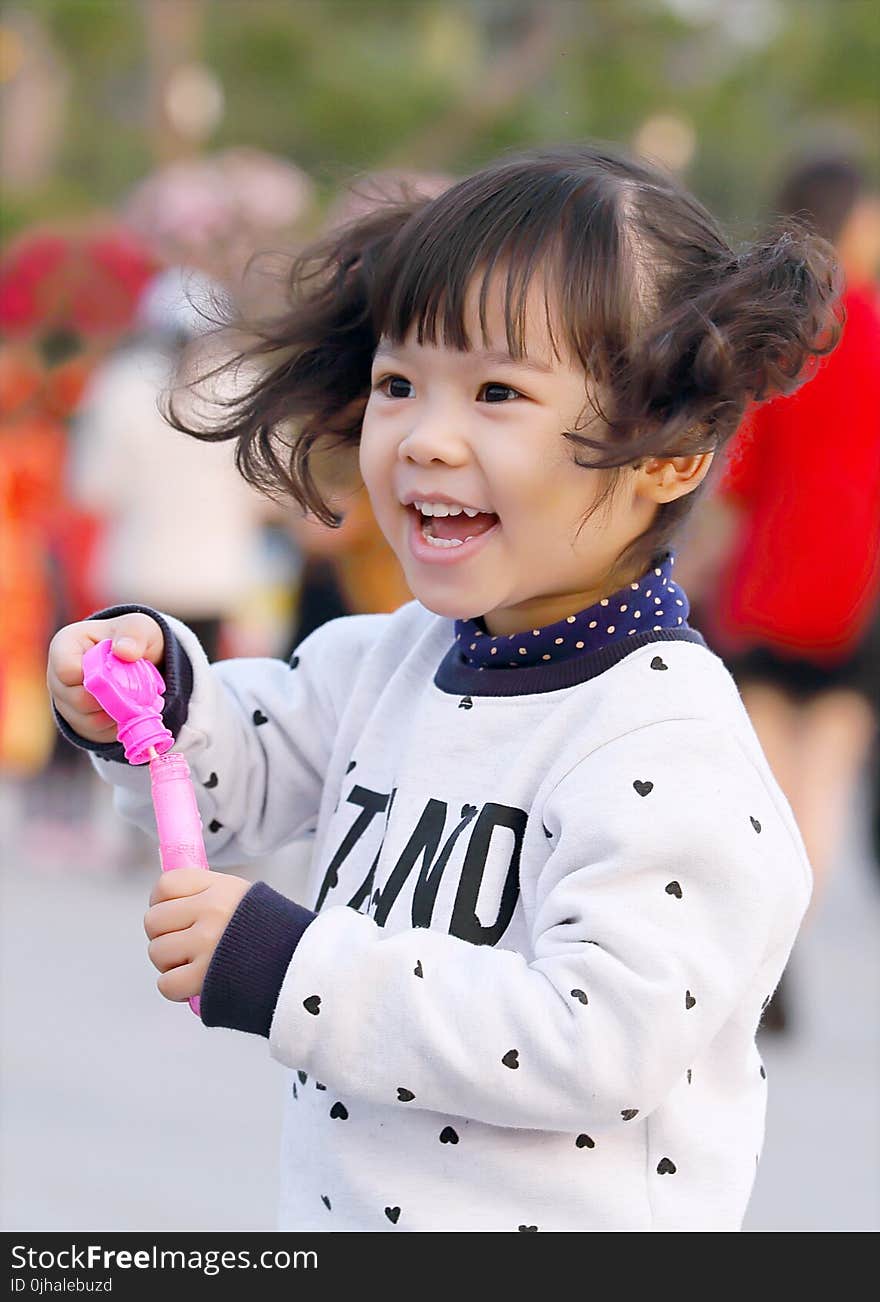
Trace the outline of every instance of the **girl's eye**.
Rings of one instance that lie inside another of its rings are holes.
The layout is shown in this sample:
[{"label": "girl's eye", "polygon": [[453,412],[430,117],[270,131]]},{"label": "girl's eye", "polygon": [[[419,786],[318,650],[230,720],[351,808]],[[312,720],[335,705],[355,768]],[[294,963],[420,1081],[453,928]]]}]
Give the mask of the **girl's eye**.
[{"label": "girl's eye", "polygon": [[507,402],[512,398],[517,398],[522,396],[518,391],[508,386],[497,383],[488,383],[483,386],[481,393],[485,395],[484,400],[491,403]]},{"label": "girl's eye", "polygon": [[[382,378],[375,383],[374,388],[392,399],[405,399],[414,397],[414,388],[411,382],[401,376],[390,375]],[[482,386],[479,392],[479,400],[494,403],[503,403],[522,396],[518,391],[504,384],[488,382]]]},{"label": "girl's eye", "polygon": [[402,377],[393,375],[382,378],[374,387],[391,398],[404,399],[412,396],[412,384]]}]

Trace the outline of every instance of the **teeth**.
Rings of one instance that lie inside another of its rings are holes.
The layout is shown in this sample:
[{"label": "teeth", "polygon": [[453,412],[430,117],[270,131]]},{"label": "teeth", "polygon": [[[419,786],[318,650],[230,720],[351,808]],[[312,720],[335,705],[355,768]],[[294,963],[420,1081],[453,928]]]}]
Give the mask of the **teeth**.
[{"label": "teeth", "polygon": [[413,503],[423,516],[457,516],[463,512],[470,518],[482,513],[479,509],[458,505],[450,505],[441,503],[423,502],[418,501]]},{"label": "teeth", "polygon": [[447,548],[454,548],[462,545],[462,540],[450,539],[440,539],[423,533],[423,537],[434,547]]},{"label": "teeth", "polygon": [[475,536],[467,536],[464,540],[456,539],[441,539],[428,532],[431,527],[430,522],[426,521],[423,525],[421,531],[423,539],[435,547],[448,548],[461,546],[463,542],[469,541]]},{"label": "teeth", "polygon": [[462,506],[437,503],[424,502],[416,504],[421,513],[426,516],[456,516],[462,513],[464,509]]}]

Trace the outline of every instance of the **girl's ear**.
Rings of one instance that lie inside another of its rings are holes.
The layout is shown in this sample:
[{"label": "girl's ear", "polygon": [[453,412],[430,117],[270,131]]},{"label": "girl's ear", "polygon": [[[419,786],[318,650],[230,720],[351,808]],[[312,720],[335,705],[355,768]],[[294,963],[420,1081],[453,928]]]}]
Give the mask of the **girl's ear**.
[{"label": "girl's ear", "polygon": [[639,478],[636,491],[653,502],[669,502],[695,490],[707,475],[714,457],[713,451],[669,458],[655,457],[646,458],[639,466],[637,472]]}]

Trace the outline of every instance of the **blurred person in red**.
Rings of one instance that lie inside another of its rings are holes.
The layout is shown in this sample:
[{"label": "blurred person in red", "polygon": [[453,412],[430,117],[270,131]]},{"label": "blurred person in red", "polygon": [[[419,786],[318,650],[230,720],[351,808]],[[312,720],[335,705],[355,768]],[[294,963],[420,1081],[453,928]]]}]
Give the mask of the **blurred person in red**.
[{"label": "blurred person in red", "polygon": [[68,819],[51,852],[70,854],[69,818],[75,816],[85,779],[92,783],[87,767],[57,743],[45,695],[45,644],[56,628],[94,606],[96,595],[89,583],[90,556],[100,528],[98,519],[72,503],[64,488],[69,426],[93,367],[128,329],[139,294],[157,266],[138,239],[109,217],[94,215],[82,221],[35,226],[18,233],[0,257],[0,629],[0,776],[8,780],[3,831],[15,841],[21,823],[34,833],[48,810]]},{"label": "blurred person in red", "polygon": [[[730,667],[768,760],[795,813],[814,872],[813,917],[837,853],[855,784],[876,743],[880,698],[880,656],[876,653],[880,586],[880,301],[875,278],[880,261],[880,197],[870,191],[860,170],[848,159],[834,157],[811,160],[791,172],[778,195],[777,211],[801,217],[837,247],[846,279],[844,337],[835,352],[820,361],[814,379],[791,396],[779,397],[747,415],[714,494],[680,558],[678,578],[703,606],[696,621]],[[788,981],[782,981],[767,1012],[764,1026],[782,1030],[788,1017]]]},{"label": "blurred person in red", "polygon": [[44,704],[44,669],[37,656],[54,626],[55,614],[51,580],[50,552],[52,529],[62,498],[65,431],[53,380],[49,377],[38,352],[29,346],[4,341],[0,346],[0,535],[3,557],[0,576],[0,771],[21,778],[35,776],[46,765],[54,744],[51,717]]}]

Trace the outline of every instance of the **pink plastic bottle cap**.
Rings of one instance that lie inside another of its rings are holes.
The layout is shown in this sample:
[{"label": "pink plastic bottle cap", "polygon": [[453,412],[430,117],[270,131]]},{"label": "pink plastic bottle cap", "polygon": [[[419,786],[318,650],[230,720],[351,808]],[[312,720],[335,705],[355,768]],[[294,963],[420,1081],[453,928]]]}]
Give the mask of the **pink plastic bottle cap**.
[{"label": "pink plastic bottle cap", "polygon": [[118,726],[118,738],[124,749],[126,758],[131,764],[143,764],[149,760],[151,747],[161,754],[173,747],[174,738],[162,721],[165,684],[156,667],[149,661],[143,658],[133,662],[123,660],[112,651],[112,639],[107,639],[93,646],[83,657],[84,685]]}]

